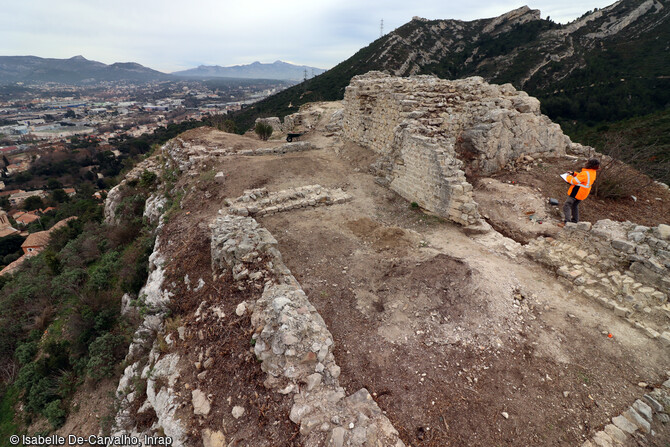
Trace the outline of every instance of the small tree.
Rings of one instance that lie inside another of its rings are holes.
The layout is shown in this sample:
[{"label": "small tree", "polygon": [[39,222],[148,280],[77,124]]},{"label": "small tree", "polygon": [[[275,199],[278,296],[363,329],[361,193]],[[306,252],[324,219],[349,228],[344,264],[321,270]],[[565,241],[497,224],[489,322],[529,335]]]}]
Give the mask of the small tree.
[{"label": "small tree", "polygon": [[29,211],[39,209],[44,207],[44,204],[42,198],[38,196],[30,196],[25,199],[25,200],[23,204],[23,208]]},{"label": "small tree", "polygon": [[255,127],[255,133],[258,135],[261,140],[265,141],[269,139],[273,132],[273,129],[271,125],[266,123],[260,122],[258,122]]}]

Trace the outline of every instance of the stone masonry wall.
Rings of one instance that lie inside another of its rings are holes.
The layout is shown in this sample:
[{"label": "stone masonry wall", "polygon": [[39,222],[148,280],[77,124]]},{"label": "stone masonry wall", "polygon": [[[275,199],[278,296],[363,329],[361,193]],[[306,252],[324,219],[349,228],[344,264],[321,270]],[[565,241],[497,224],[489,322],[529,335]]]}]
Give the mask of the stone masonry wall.
[{"label": "stone masonry wall", "polygon": [[320,185],[309,185],[270,193],[266,188],[259,188],[251,190],[245,190],[242,196],[234,200],[226,199],[225,204],[229,207],[228,212],[232,214],[244,216],[250,215],[255,216],[269,215],[280,212],[296,209],[343,203],[351,200],[351,196],[340,189],[333,189],[325,188]]},{"label": "stone masonry wall", "polygon": [[365,388],[349,396],[339,384],[340,367],[336,363],[333,355],[334,341],[322,318],[310,302],[297,281],[283,262],[275,238],[252,218],[227,214],[225,208],[210,226],[212,232],[211,245],[212,268],[215,274],[223,269],[232,269],[234,280],[264,284],[262,296],[253,303],[240,304],[239,310],[252,312],[252,324],[254,328],[254,352],[262,364],[262,368],[268,375],[264,385],[277,393],[293,395],[294,403],[288,417],[299,426],[304,446],[404,446],[395,429]]},{"label": "stone masonry wall", "polygon": [[665,346],[670,346],[670,305],[667,300],[670,293],[670,226],[662,224],[653,228],[641,226],[628,222],[615,222],[608,220],[600,220],[592,226],[587,221],[576,224],[567,224],[557,238],[538,238],[526,246],[527,255],[556,271],[559,276],[574,284],[576,290],[597,301],[620,317],[626,319],[634,326],[646,332],[649,337],[660,340]]},{"label": "stone masonry wall", "polygon": [[483,174],[490,174],[504,167],[508,162],[524,154],[564,155],[571,142],[561,131],[559,126],[540,113],[539,101],[507,84],[501,86],[488,84],[479,77],[450,81],[428,76],[397,78],[377,72],[354,77],[345,92],[342,137],[372,149],[380,155],[379,172],[392,189],[408,200],[466,226],[478,222],[479,216],[476,203],[472,200],[472,188],[465,178],[465,167]]}]

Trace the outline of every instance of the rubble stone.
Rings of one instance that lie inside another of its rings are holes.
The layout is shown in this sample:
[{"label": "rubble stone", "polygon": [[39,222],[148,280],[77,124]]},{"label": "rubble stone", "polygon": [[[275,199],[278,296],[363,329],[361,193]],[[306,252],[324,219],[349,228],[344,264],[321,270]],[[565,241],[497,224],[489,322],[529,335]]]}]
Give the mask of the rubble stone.
[{"label": "rubble stone", "polygon": [[209,414],[211,407],[209,400],[203,391],[197,389],[192,391],[192,403],[194,410],[194,414],[199,415],[205,415]]}]

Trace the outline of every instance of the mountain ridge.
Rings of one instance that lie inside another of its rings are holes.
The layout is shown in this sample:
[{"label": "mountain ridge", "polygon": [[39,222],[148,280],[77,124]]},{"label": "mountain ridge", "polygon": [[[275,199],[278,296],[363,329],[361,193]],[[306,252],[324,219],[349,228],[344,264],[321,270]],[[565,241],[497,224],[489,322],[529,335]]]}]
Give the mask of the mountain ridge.
[{"label": "mountain ridge", "polygon": [[296,107],[307,102],[342,99],[345,87],[353,76],[373,70],[385,71],[396,76],[431,74],[447,80],[479,75],[489,82],[499,84],[510,83],[541,100],[544,113],[559,122],[573,120],[588,122],[614,121],[663,109],[670,101],[670,80],[664,77],[670,74],[670,65],[666,56],[670,39],[670,8],[667,0],[621,0],[600,10],[589,11],[575,21],[562,25],[540,17],[540,12],[525,6],[493,18],[470,21],[414,19],[373,42],[327,72],[265,100],[239,115],[238,127],[250,126],[256,116],[282,116],[296,111]]}]

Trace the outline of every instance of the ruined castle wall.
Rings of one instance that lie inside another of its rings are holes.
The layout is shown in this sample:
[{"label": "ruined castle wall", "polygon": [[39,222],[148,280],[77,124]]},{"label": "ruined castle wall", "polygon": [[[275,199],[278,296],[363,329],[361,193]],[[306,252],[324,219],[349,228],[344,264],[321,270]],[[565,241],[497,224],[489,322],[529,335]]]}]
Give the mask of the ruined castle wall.
[{"label": "ruined castle wall", "polygon": [[354,77],[345,92],[342,137],[372,149],[381,156],[380,175],[385,177],[391,188],[407,199],[464,225],[476,223],[479,218],[477,206],[472,197],[472,188],[466,180],[464,171],[466,167],[482,174],[490,174],[502,168],[510,161],[526,154],[564,155],[571,142],[561,131],[559,126],[541,114],[539,101],[507,84],[502,86],[488,84],[479,77],[450,81],[428,76],[397,78],[377,72],[371,72],[365,75]]}]

